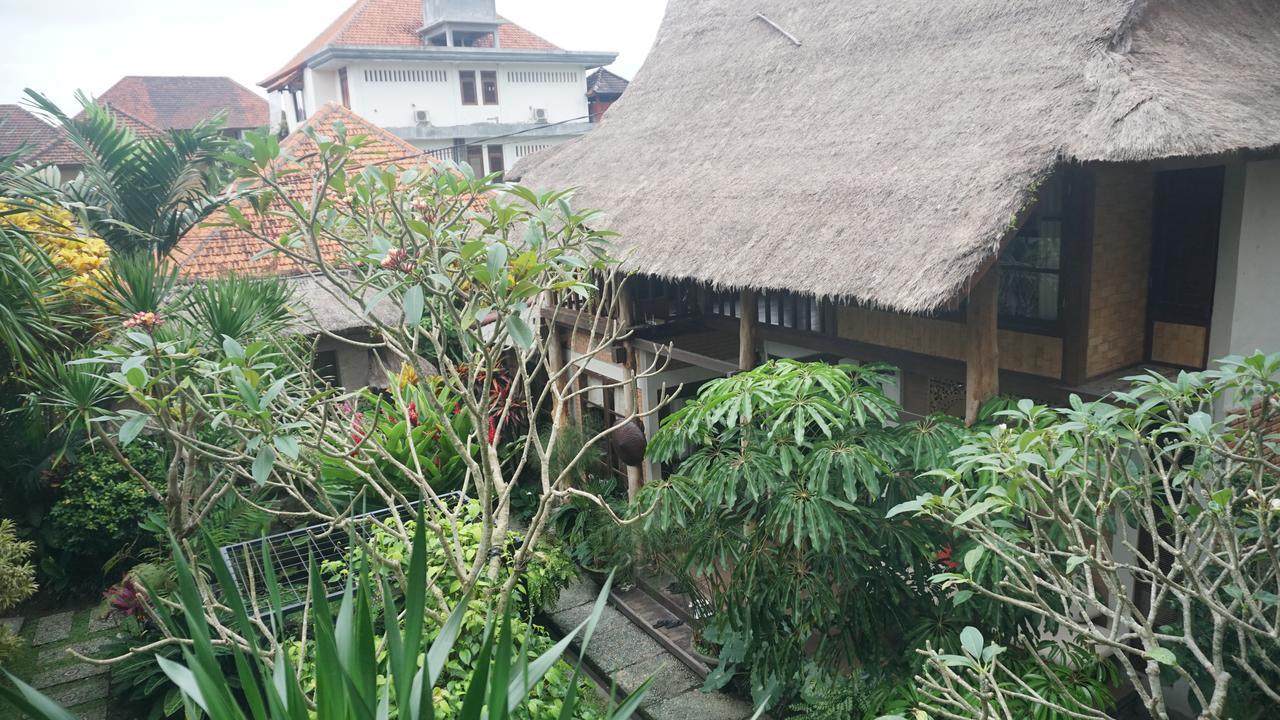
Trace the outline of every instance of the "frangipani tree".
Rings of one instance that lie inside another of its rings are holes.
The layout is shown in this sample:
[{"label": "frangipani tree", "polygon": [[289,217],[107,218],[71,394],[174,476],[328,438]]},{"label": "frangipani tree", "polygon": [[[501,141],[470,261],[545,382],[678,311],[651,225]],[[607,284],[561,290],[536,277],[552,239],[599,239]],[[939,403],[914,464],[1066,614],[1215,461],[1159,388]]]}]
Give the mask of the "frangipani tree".
[{"label": "frangipani tree", "polygon": [[[936,473],[952,483],[944,493],[923,495],[892,510],[890,516],[911,512],[946,520],[972,545],[958,571],[934,578],[945,586],[1030,612],[1076,645],[1114,653],[1147,709],[1157,718],[1171,717],[1168,679],[1186,680],[1201,718],[1227,718],[1229,701],[1252,695],[1263,705],[1280,706],[1280,473],[1274,429],[1280,407],[1280,354],[1223,359],[1217,369],[1168,379],[1154,373],[1132,379],[1133,387],[1108,402],[1084,403],[1074,397],[1069,408],[1053,409],[1025,401],[1003,414],[1004,423],[957,451],[957,470]],[[942,717],[1003,717],[998,694],[975,691],[995,684],[998,653],[985,651],[979,634],[966,663],[934,654],[924,688]],[[1072,707],[1073,717],[1106,717],[1105,712]],[[992,564],[1001,568],[994,580],[979,578]],[[1240,408],[1215,418],[1214,407]]]},{"label": "frangipani tree", "polygon": [[[174,457],[168,480],[186,505],[169,518],[180,539],[193,533],[210,505],[225,496],[255,505],[292,524],[325,523],[342,532],[367,507],[393,508],[378,528],[408,544],[408,520],[422,521],[447,553],[451,573],[469,587],[483,576],[496,578],[502,561],[521,569],[531,558],[553,507],[565,497],[583,492],[570,484],[572,468],[546,462],[565,437],[570,405],[577,403],[588,358],[609,350],[630,331],[616,322],[622,278],[609,251],[610,234],[593,228],[597,215],[572,209],[567,192],[540,193],[471,176],[470,170],[410,159],[404,164],[371,165],[358,161],[365,139],[347,136],[339,123],[332,138],[312,134],[312,152],[304,158],[285,157],[274,137],[253,137],[246,158],[234,156],[248,201],[228,208],[222,221],[258,239],[262,250],[314,277],[338,309],[365,318],[372,339],[332,338],[370,352],[390,380],[385,395],[326,387],[295,338],[329,334],[307,309],[298,307],[289,332],[270,322],[251,332],[199,339],[165,336],[171,320],[163,311],[136,313],[117,346],[90,359],[130,394],[131,407],[99,414],[100,438],[112,451],[146,433],[164,440]],[[517,479],[537,469],[542,495],[519,547],[505,554]],[[578,319],[581,357],[564,362],[554,333],[541,333],[538,318],[544,310],[568,312]],[[463,501],[445,491],[458,490],[477,502],[482,512],[480,553],[464,553]],[[580,454],[638,416],[633,413],[588,439]],[[516,571],[496,592],[504,603],[521,575]],[[443,592],[435,591],[437,616],[448,613]],[[368,546],[369,557],[398,567]],[[196,306],[176,311],[191,318]]]}]

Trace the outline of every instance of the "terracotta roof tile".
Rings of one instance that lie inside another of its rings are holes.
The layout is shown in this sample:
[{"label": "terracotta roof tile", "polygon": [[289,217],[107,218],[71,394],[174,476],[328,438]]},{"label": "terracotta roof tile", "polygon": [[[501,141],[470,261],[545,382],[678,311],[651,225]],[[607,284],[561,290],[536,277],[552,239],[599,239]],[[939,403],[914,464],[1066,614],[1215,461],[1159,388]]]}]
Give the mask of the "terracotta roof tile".
[{"label": "terracotta roof tile", "polygon": [[60,131],[19,105],[13,104],[0,105],[0,156],[10,155],[20,150],[26,151],[20,159],[25,160],[31,156],[34,151],[52,142],[60,137]]},{"label": "terracotta roof tile", "polygon": [[[301,69],[307,59],[325,47],[336,46],[425,47],[417,32],[424,24],[422,0],[358,0],[289,61],[285,66],[259,84],[270,89]],[[500,17],[504,24],[499,27],[499,43],[504,48],[523,50],[560,50],[557,46],[529,31]]]},{"label": "terracotta roof tile", "polygon": [[[302,171],[282,176],[280,182],[298,200],[310,200],[312,189],[309,171],[316,169],[315,143],[303,130],[310,127],[323,136],[333,137],[335,124],[341,121],[349,137],[363,134],[369,141],[350,157],[354,168],[403,159],[409,164],[435,161],[407,142],[376,126],[339,104],[329,103],[281,143],[280,167]],[[189,279],[205,279],[225,276],[233,272],[244,275],[300,275],[305,269],[292,259],[276,254],[255,258],[264,248],[263,242],[231,224],[226,213],[217,213],[206,223],[190,231],[173,250],[173,257],[179,262],[182,276]],[[278,236],[287,230],[288,220],[276,217],[263,218],[242,207],[245,217],[258,224],[259,232]],[[320,248],[330,259],[338,251],[336,246]]]},{"label": "terracotta roof tile", "polygon": [[[58,165],[83,165],[83,155],[71,140],[56,126],[46,123],[34,114],[17,105],[0,105],[0,154],[11,152],[21,146],[26,146],[29,150],[20,160],[30,164],[46,163]],[[116,107],[109,107],[117,120],[141,137],[155,137],[164,134],[161,130]],[[76,118],[84,117],[82,110]]]},{"label": "terracotta roof tile", "polygon": [[174,76],[126,76],[96,99],[101,102],[122,110],[155,127],[167,129],[187,129],[220,112],[226,112],[226,127],[236,129],[264,127],[268,125],[268,104],[266,100],[228,77]]}]

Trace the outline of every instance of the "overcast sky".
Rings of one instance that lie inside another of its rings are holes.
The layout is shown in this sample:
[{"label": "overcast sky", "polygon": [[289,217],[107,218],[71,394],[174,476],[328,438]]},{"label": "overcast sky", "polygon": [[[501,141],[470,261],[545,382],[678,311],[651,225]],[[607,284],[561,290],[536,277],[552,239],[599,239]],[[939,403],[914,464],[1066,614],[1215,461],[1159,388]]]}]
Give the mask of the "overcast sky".
[{"label": "overcast sky", "polygon": [[[76,109],[73,98],[77,88],[100,94],[124,75],[228,75],[250,88],[282,66],[355,0],[0,0],[0,25],[5,29],[0,47],[0,103],[20,102],[27,86],[44,93],[66,108]],[[611,69],[630,79],[640,66],[653,41],[667,0],[497,0],[499,13],[567,49],[617,51],[620,59]]]}]

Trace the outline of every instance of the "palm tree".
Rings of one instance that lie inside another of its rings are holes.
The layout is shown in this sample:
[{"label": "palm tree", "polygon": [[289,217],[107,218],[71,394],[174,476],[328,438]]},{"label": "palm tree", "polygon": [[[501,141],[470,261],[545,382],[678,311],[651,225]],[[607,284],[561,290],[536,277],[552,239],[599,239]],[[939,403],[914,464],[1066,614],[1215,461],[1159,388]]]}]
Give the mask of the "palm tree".
[{"label": "palm tree", "polygon": [[235,142],[222,132],[222,116],[216,116],[188,129],[171,129],[156,137],[139,137],[105,106],[94,103],[82,93],[76,95],[84,110],[73,119],[41,94],[27,90],[33,103],[60,123],[68,138],[85,158],[81,175],[62,189],[71,202],[84,205],[91,230],[106,241],[116,253],[148,250],[160,256],[167,255],[182,237],[228,201],[225,191],[232,176],[228,164],[221,159]]}]

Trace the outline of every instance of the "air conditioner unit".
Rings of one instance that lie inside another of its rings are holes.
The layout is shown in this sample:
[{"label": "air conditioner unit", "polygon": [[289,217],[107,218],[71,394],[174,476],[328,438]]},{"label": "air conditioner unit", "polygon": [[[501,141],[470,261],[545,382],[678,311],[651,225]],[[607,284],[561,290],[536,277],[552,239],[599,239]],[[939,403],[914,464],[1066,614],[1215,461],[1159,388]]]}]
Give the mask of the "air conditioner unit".
[{"label": "air conditioner unit", "polygon": [[414,120],[416,124],[425,125],[430,125],[430,119],[429,112],[426,110],[414,109]]},{"label": "air conditioner unit", "polygon": [[534,108],[532,112],[534,122],[538,124],[547,124],[549,123],[547,111],[545,108]]}]

